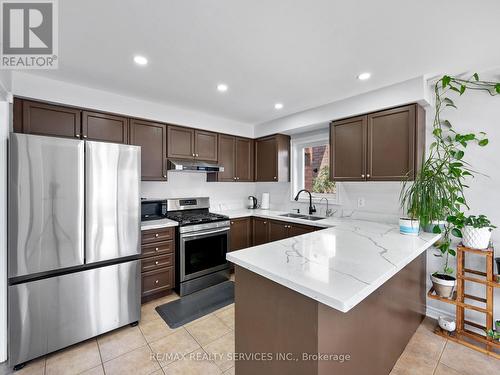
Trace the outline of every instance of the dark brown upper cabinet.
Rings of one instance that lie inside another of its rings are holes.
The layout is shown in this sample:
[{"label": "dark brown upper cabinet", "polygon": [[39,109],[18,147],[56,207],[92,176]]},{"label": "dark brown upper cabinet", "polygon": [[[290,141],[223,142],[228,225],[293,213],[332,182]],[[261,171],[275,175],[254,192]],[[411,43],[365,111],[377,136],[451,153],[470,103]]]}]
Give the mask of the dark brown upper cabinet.
[{"label": "dark brown upper cabinet", "polygon": [[81,110],[73,108],[27,100],[24,100],[16,98],[14,102],[14,131],[23,133],[64,137],[81,138]]},{"label": "dark brown upper cabinet", "polygon": [[290,180],[290,137],[286,135],[277,134],[272,136],[261,138],[255,140],[255,180],[259,182],[273,181],[282,182],[286,182]]},{"label": "dark brown upper cabinet", "polygon": [[253,140],[245,138],[236,137],[222,134],[219,134],[218,154],[219,158],[218,162],[224,167],[224,172],[220,172],[218,175],[218,181],[233,181],[238,182],[249,181],[253,181]]},{"label": "dark brown upper cabinet", "polygon": [[168,126],[168,157],[174,158],[189,159],[195,158],[200,160],[216,162],[218,158],[217,147],[217,133],[192,129],[178,126]]},{"label": "dark brown upper cabinet", "polygon": [[331,154],[330,163],[331,178],[336,181],[358,181],[365,180],[366,176],[366,153],[367,121],[366,116],[361,116],[332,123],[330,130],[330,150],[335,150],[334,152],[330,151]]},{"label": "dark brown upper cabinet", "polygon": [[230,251],[238,250],[250,247],[252,242],[252,227],[250,218],[240,218],[238,219],[234,219],[230,221]]},{"label": "dark brown upper cabinet", "polygon": [[143,181],[167,181],[166,163],[167,147],[167,125],[136,119],[130,119],[130,144],[141,146],[141,173]]},{"label": "dark brown upper cabinet", "polygon": [[424,151],[425,135],[425,112],[418,104],[414,104],[332,122],[330,126],[330,161],[331,179],[335,181],[395,181],[407,179],[414,179],[415,173],[419,168]]},{"label": "dark brown upper cabinet", "polygon": [[128,118],[104,113],[84,111],[82,113],[82,137],[85,139],[128,144]]}]

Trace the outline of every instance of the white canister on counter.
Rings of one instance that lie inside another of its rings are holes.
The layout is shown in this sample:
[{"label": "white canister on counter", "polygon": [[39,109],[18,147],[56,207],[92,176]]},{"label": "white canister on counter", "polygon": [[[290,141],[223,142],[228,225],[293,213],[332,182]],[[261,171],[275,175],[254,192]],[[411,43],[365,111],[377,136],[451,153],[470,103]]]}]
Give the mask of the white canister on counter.
[{"label": "white canister on counter", "polygon": [[270,197],[269,193],[263,193],[262,196],[261,205],[261,209],[269,209],[270,207]]}]

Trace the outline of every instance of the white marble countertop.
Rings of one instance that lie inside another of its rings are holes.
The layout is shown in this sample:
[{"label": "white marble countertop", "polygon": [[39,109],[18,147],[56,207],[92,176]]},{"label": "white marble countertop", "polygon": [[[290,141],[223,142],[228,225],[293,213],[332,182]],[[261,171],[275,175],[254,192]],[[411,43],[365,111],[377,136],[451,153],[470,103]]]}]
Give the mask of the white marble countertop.
[{"label": "white marble countertop", "polygon": [[[438,239],[440,235],[421,233],[418,237],[399,234],[398,225],[339,218],[329,218],[318,222],[308,222],[298,219],[292,221],[312,225],[331,227],[326,229],[283,240],[228,253],[227,260],[342,312],[347,312],[359,303],[428,248]],[[267,217],[289,221],[293,219],[278,217],[280,212],[264,210],[239,210],[223,212],[232,218],[251,216]]]},{"label": "white marble countertop", "polygon": [[178,226],[178,222],[168,219],[158,219],[160,220],[155,220],[145,221],[141,222],[141,230],[157,229],[162,228]]}]

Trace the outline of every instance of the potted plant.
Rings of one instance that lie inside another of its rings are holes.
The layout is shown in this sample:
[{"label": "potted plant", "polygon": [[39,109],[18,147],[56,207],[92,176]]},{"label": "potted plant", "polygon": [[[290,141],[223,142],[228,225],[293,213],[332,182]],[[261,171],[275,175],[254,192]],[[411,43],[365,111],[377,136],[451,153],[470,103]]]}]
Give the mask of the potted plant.
[{"label": "potted plant", "polygon": [[484,215],[480,215],[477,217],[472,215],[466,218],[462,232],[462,239],[463,245],[470,248],[479,249],[485,249],[489,247],[491,236],[492,230],[497,226],[492,225],[489,219]]},{"label": "potted plant", "polygon": [[493,340],[500,341],[500,320],[496,320],[495,325],[495,330],[492,329],[488,330],[485,331],[487,336],[492,338]]},{"label": "potted plant", "polygon": [[433,124],[433,141],[430,145],[428,154],[423,161],[414,181],[404,181],[400,196],[400,204],[412,220],[419,220],[420,225],[434,233],[442,233],[441,240],[436,244],[440,252],[435,255],[446,259],[442,271],[432,273],[431,278],[437,294],[443,297],[451,297],[456,283],[456,278],[452,275],[454,271],[449,265],[449,257],[457,255],[452,246],[453,237],[462,238],[461,226],[456,224],[464,217],[463,208],[469,209],[464,192],[467,187],[466,179],[472,177],[474,173],[470,166],[464,159],[466,148],[469,143],[475,143],[482,147],[489,143],[485,133],[461,133],[456,130],[449,121],[442,118],[442,112],[449,108],[457,108],[453,100],[449,97],[449,93],[456,93],[461,96],[468,90],[483,90],[492,95],[500,94],[500,83],[480,80],[478,74],[474,74],[471,78],[466,80],[461,78],[445,75],[434,84],[435,102],[435,112]]}]

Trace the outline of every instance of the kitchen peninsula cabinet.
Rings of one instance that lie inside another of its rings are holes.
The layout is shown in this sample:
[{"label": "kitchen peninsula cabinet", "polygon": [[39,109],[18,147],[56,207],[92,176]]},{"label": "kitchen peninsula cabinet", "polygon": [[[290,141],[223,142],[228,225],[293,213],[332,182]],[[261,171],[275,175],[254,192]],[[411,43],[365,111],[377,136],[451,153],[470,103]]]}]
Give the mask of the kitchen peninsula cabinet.
[{"label": "kitchen peninsula cabinet", "polygon": [[197,159],[205,161],[211,161],[216,162],[218,158],[217,146],[218,136],[216,133],[189,128],[169,125],[168,128],[168,157],[172,158],[191,159]]},{"label": "kitchen peninsula cabinet", "polygon": [[398,181],[415,178],[415,174],[419,169],[424,152],[425,140],[425,113],[422,107],[417,104],[404,106],[332,122],[330,126],[330,178],[334,181]]},{"label": "kitchen peninsula cabinet", "polygon": [[266,243],[280,240],[308,233],[315,231],[322,228],[307,225],[277,220],[271,220],[255,217],[253,219],[253,246],[255,246]]},{"label": "kitchen peninsula cabinet", "polygon": [[290,137],[282,134],[277,134],[267,137],[259,138],[255,140],[255,180],[258,182],[286,182],[290,181]]},{"label": "kitchen peninsula cabinet", "polygon": [[269,242],[269,220],[261,218],[255,217],[252,218],[253,238],[253,246],[260,245]]},{"label": "kitchen peninsula cabinet", "polygon": [[166,160],[166,141],[167,125],[136,119],[131,119],[130,124],[130,144],[141,146],[141,179],[144,181],[167,181]]},{"label": "kitchen peninsula cabinet", "polygon": [[246,182],[253,181],[253,140],[246,138],[230,136],[220,133],[218,143],[218,163],[224,167],[224,172],[218,173],[218,181]]}]

